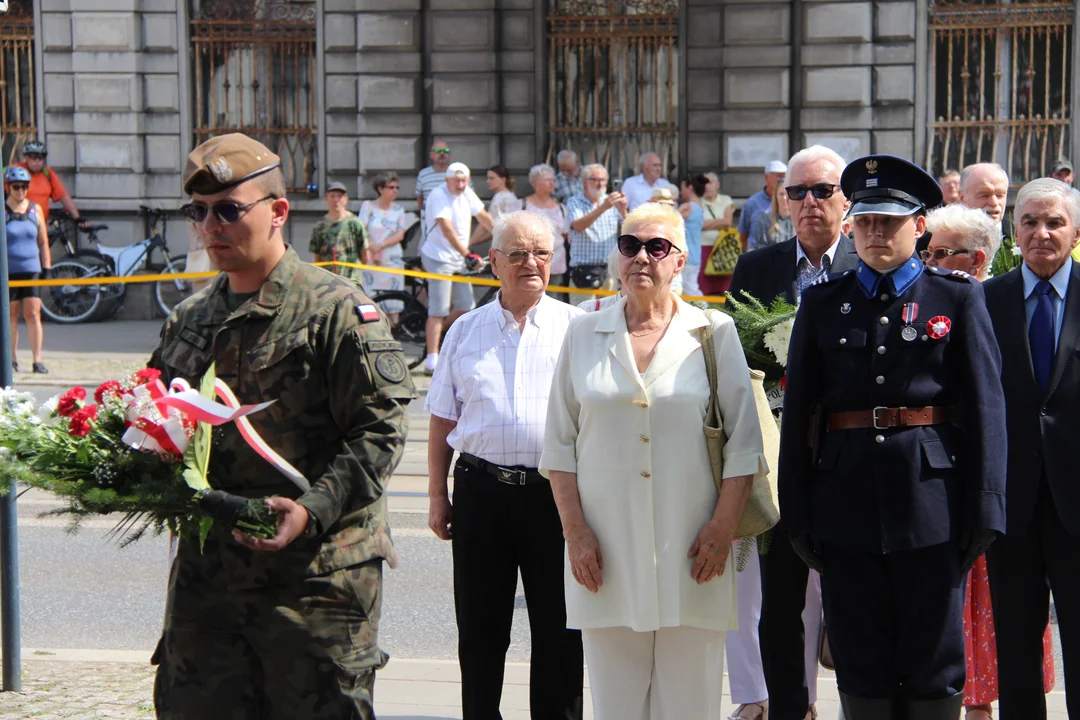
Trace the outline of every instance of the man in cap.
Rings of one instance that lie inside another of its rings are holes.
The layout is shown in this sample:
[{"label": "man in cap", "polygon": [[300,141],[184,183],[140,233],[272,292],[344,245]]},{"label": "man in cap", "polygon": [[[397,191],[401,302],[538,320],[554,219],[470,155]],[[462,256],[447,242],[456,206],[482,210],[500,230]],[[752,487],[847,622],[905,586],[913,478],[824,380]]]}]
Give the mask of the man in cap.
[{"label": "man in cap", "polygon": [[962,622],[964,577],[973,562],[1004,529],[1005,408],[1000,378],[1001,361],[980,284],[965,273],[925,267],[915,255],[916,240],[925,230],[925,211],[941,203],[941,188],[925,171],[900,158],[875,154],[849,163],[841,178],[841,189],[850,200],[859,263],[855,269],[804,291],[790,346],[779,468],[779,508],[795,549],[809,566],[821,571],[825,618],[846,720],[957,720],[961,710],[965,668]]},{"label": "man in cap", "polygon": [[1074,178],[1074,172],[1072,164],[1068,160],[1062,159],[1055,164],[1051,177],[1061,181],[1068,185],[1072,185]]},{"label": "man in cap", "polygon": [[742,208],[738,225],[740,241],[745,251],[750,233],[756,216],[771,209],[771,201],[774,190],[779,183],[783,182],[788,171],[788,166],[780,160],[773,160],[766,165],[764,175],[765,183],[764,188],[747,199]]},{"label": "man in cap", "polygon": [[289,208],[279,157],[257,141],[237,133],[206,140],[188,156],[182,184],[192,201],[182,208],[222,273],[205,289],[179,304],[166,322],[149,365],[162,371],[165,383],[181,377],[196,386],[211,366],[243,403],[276,400],[272,407],[250,417],[255,430],[285,462],[270,465],[231,423],[215,430],[209,469],[210,486],[242,497],[265,497],[279,524],[274,539],[256,539],[215,522],[205,539],[181,537],[170,578],[164,632],[152,660],[158,666],[154,697],[158,718],[310,719],[374,718],[372,695],[375,673],[388,660],[377,644],[383,559],[394,566],[396,558],[389,531],[385,487],[402,454],[408,422],[407,407],[415,393],[399,344],[391,338],[388,322],[354,283],[304,262],[282,239]]},{"label": "man in cap", "polygon": [[[434,189],[426,202],[425,217],[425,239],[420,249],[421,259],[425,270],[432,273],[448,275],[479,267],[482,258],[470,251],[471,220],[476,217],[481,226],[490,231],[494,223],[483,203],[469,185],[471,172],[464,163],[454,162],[447,167],[443,185]],[[431,278],[428,282],[428,318],[426,324],[427,356],[425,366],[428,372],[433,373],[437,364],[443,327],[476,306],[471,284]]]},{"label": "man in cap", "polygon": [[[340,262],[356,264],[368,262],[367,254],[370,247],[368,234],[363,222],[346,207],[349,199],[347,189],[343,183],[335,181],[328,183],[324,200],[329,211],[312,229],[309,250],[314,256],[316,262]],[[349,278],[358,284],[362,282],[362,269],[342,266],[329,266],[332,272]]]}]

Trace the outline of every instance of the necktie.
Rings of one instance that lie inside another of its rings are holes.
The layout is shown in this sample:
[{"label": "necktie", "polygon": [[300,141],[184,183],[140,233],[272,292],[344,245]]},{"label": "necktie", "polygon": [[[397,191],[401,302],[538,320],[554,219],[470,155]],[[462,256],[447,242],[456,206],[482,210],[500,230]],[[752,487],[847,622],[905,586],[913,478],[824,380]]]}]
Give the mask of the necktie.
[{"label": "necktie", "polygon": [[1036,286],[1036,307],[1029,326],[1029,340],[1034,376],[1041,393],[1045,394],[1049,387],[1055,350],[1054,321],[1053,307],[1050,296],[1052,287],[1048,281],[1040,280]]}]

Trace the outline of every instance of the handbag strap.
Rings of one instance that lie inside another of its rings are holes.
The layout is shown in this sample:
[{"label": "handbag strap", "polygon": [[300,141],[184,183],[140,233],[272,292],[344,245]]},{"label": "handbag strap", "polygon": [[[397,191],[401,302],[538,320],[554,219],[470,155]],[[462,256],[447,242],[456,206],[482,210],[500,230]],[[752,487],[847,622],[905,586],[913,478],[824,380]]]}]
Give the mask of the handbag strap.
[{"label": "handbag strap", "polygon": [[713,331],[713,314],[717,311],[710,309],[704,310],[708,323],[701,328],[701,342],[710,388],[710,398],[706,416],[706,426],[717,427],[720,415],[717,394],[717,367]]}]

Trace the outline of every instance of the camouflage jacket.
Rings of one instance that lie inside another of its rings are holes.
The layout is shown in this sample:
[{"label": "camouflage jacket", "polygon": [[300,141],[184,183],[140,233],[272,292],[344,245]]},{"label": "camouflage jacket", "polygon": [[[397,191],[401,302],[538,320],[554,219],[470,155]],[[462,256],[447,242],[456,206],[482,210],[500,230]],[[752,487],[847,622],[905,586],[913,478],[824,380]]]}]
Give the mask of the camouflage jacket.
[{"label": "camouflage jacket", "polygon": [[[248,497],[278,495],[293,498],[308,509],[316,525],[313,538],[300,537],[281,553],[260,553],[265,556],[290,555],[289,566],[305,565],[309,574],[321,574],[379,557],[397,564],[389,532],[385,488],[403,453],[408,423],[407,405],[416,394],[398,343],[392,339],[386,317],[365,321],[359,308],[371,301],[350,281],[303,262],[291,247],[256,294],[235,311],[227,309],[227,275],[221,274],[206,288],[180,304],[166,322],[149,365],[162,371],[167,381],[180,376],[195,386],[214,360],[217,376],[231,387],[242,404],[276,399],[272,406],[248,417],[265,442],[309,479],[311,489],[304,493],[247,445],[234,423],[221,426],[213,434],[209,479],[213,487]],[[233,542],[221,528],[217,539]]]},{"label": "camouflage jacket", "polygon": [[[364,224],[356,215],[349,212],[341,220],[333,221],[326,215],[312,228],[309,251],[324,261],[338,261],[358,264],[362,262],[362,252],[370,246],[367,229]],[[350,278],[359,284],[363,279],[363,271],[358,268],[328,266],[329,271]]]}]

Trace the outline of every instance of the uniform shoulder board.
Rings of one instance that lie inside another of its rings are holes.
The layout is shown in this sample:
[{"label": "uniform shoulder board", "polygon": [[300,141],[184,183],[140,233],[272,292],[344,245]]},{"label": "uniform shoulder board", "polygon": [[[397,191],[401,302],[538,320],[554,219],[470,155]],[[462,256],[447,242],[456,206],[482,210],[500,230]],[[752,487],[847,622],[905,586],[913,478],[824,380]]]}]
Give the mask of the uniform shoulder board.
[{"label": "uniform shoulder board", "polygon": [[976,280],[972,275],[960,270],[949,270],[934,266],[927,266],[927,270],[933,274],[938,276],[951,278],[958,281],[976,282]]}]

